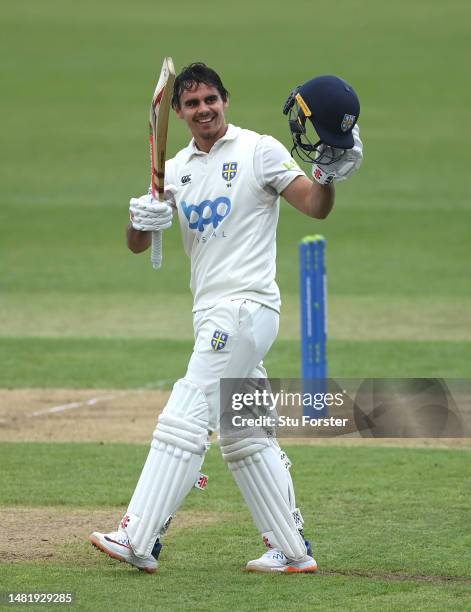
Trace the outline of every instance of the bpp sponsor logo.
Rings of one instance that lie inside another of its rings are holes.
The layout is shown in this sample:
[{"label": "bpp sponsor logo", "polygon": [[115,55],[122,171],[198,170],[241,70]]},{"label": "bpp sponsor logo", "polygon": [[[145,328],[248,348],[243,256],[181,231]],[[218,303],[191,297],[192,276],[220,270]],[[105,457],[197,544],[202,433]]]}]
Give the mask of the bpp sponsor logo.
[{"label": "bpp sponsor logo", "polygon": [[229,198],[225,197],[219,197],[214,200],[205,200],[198,205],[188,204],[183,201],[181,205],[184,213],[188,221],[190,229],[196,229],[202,233],[209,224],[215,230],[221,222],[231,213],[231,202]]}]

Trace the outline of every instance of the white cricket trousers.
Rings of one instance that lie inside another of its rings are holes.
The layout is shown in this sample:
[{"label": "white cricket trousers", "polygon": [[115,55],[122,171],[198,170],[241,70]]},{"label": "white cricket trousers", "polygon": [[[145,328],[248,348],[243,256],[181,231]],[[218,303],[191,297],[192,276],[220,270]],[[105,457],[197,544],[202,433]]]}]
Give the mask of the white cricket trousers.
[{"label": "white cricket trousers", "polygon": [[[220,399],[219,388],[221,378],[265,378],[267,374],[263,364],[263,359],[277,336],[279,325],[279,314],[274,310],[259,303],[244,299],[222,301],[212,308],[195,312],[193,321],[195,338],[194,349],[184,378],[190,381],[203,391],[207,399],[209,407],[209,430],[214,431],[218,428]],[[220,337],[221,333],[227,335],[226,343],[212,342],[215,335]],[[217,350],[212,344],[218,346]]]}]

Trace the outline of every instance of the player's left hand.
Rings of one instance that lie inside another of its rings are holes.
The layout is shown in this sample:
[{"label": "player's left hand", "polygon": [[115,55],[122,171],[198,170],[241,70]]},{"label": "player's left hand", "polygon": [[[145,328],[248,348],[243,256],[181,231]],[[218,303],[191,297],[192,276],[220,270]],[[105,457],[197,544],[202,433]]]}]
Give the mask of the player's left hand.
[{"label": "player's left hand", "polygon": [[[129,207],[131,223],[133,228],[140,231],[149,231],[153,232],[168,229],[172,223],[173,211],[172,207],[167,201],[161,202],[153,198],[152,194],[147,194],[137,198],[131,198]],[[173,195],[172,191],[166,188],[166,199],[170,199],[171,204],[171,198],[168,198],[167,191],[169,191],[171,196]]]},{"label": "player's left hand", "polygon": [[[363,145],[359,135],[359,127],[357,123],[353,128],[352,133],[354,140],[354,145],[352,149],[346,149],[338,160],[330,164],[313,164],[312,173],[314,180],[323,185],[332,183],[334,181],[342,181],[348,178],[360,167],[363,157]],[[340,156],[341,150],[322,144],[319,148],[319,156],[325,154],[334,158]]]}]

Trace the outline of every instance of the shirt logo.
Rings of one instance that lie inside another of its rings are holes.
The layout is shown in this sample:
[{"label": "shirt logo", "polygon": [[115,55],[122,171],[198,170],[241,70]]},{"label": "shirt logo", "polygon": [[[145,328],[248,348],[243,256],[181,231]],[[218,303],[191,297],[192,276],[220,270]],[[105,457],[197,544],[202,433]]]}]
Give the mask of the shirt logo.
[{"label": "shirt logo", "polygon": [[223,163],[222,174],[223,179],[229,182],[230,181],[235,178],[238,168],[238,162],[225,162],[227,163]]},{"label": "shirt logo", "polygon": [[218,351],[223,349],[225,347],[229,334],[220,330],[215,330],[212,337],[211,341],[211,345],[214,351]]},{"label": "shirt logo", "polygon": [[283,163],[282,165],[288,170],[300,170],[299,166],[296,161],[292,158],[290,158],[290,159],[284,162]]},{"label": "shirt logo", "polygon": [[191,182],[191,174],[189,174],[181,177],[181,184],[183,185],[187,184]]},{"label": "shirt logo", "polygon": [[353,125],[356,118],[354,115],[346,114],[345,114],[342,121],[341,126],[341,131],[346,132],[351,129]]},{"label": "shirt logo", "polygon": [[188,221],[190,229],[197,229],[202,233],[207,225],[211,225],[215,229],[230,214],[231,208],[231,202],[229,198],[225,197],[218,197],[213,201],[209,200],[205,200],[198,205],[188,204],[182,201],[182,209]]}]

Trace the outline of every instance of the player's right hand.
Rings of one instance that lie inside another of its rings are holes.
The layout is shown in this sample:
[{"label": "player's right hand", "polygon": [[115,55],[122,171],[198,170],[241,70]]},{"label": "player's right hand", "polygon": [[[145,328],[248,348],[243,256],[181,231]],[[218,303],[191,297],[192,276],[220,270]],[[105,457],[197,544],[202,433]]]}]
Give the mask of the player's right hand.
[{"label": "player's right hand", "polygon": [[325,153],[329,157],[334,158],[338,157],[338,160],[328,164],[314,164],[312,170],[312,176],[318,183],[324,185],[345,180],[360,167],[363,157],[363,145],[360,136],[359,126],[357,123],[352,130],[354,141],[354,148],[345,150],[341,155],[342,150],[338,149],[322,144],[318,149],[319,156],[322,157]]},{"label": "player's right hand", "polygon": [[144,195],[139,198],[131,198],[129,207],[130,215],[130,219],[133,229],[141,231],[149,231],[153,232],[171,228],[173,213],[173,209],[171,205],[173,199],[174,187],[169,185],[166,189],[166,202],[161,202],[153,198],[152,194],[148,194]]}]

